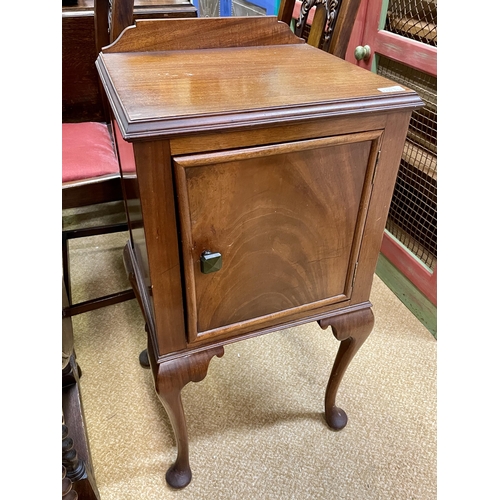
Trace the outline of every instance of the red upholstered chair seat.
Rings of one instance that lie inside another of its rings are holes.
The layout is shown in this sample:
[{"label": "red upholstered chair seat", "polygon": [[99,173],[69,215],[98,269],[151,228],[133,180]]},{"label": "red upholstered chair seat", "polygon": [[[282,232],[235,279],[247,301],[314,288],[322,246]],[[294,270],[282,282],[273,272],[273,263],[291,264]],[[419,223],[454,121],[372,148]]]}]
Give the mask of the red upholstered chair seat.
[{"label": "red upholstered chair seat", "polygon": [[136,169],[133,146],[131,142],[126,142],[123,138],[121,134],[118,130],[118,125],[114,121],[116,133],[115,132],[115,137],[117,149],[119,153],[121,169],[124,174],[135,174]]},{"label": "red upholstered chair seat", "polygon": [[119,166],[108,129],[106,124],[95,122],[85,122],[81,123],[62,123],[62,183],[88,179],[113,174],[119,174]]}]

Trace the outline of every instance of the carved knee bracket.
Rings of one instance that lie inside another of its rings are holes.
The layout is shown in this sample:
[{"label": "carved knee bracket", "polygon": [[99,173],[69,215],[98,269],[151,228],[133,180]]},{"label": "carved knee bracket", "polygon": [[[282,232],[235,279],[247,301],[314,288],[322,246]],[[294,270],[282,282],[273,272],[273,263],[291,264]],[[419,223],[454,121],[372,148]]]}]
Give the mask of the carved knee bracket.
[{"label": "carved knee bracket", "polygon": [[343,409],[336,406],[335,401],[339,386],[346,370],[354,356],[358,350],[366,340],[372,330],[374,323],[374,318],[371,308],[364,309],[323,319],[318,322],[323,330],[331,326],[334,336],[341,342],[332,370],[326,390],[325,401],[325,415],[328,425],[335,430],[341,430],[347,425],[347,416]]}]

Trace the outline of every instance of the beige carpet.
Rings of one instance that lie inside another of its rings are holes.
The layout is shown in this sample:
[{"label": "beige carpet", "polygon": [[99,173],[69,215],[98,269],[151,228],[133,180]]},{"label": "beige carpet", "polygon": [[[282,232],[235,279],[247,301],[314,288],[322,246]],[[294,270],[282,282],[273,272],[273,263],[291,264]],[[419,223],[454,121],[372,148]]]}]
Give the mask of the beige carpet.
[{"label": "beige carpet", "polygon": [[[83,371],[81,389],[96,480],[102,500],[327,499],[433,499],[437,497],[436,420],[436,340],[376,276],[371,297],[376,320],[374,330],[349,367],[339,391],[338,404],[348,413],[349,421],[345,430],[336,433],[328,428],[323,417],[324,391],[339,343],[329,331],[323,331],[314,323],[227,346],[223,357],[212,360],[207,376],[202,382],[185,386],[183,397],[188,425],[193,480],[184,490],[175,491],[165,484],[164,474],[176,455],[174,436],[167,416],[155,393],[151,372],[139,366],[138,355],[146,347],[146,335],[139,307],[135,300],[74,317],[75,347],[78,361]],[[74,301],[88,299],[94,294],[128,288],[121,258],[126,234],[112,235],[71,242]]]}]

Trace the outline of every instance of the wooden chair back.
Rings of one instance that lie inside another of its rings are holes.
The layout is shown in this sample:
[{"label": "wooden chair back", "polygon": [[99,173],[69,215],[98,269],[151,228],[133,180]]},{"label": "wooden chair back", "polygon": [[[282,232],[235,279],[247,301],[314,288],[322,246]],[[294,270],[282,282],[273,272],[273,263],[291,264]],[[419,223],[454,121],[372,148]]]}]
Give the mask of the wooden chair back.
[{"label": "wooden chair back", "polygon": [[308,44],[322,49],[340,58],[344,59],[354,23],[361,0],[281,0],[278,19],[288,24],[295,20],[294,30],[296,35],[305,39]]},{"label": "wooden chair back", "polygon": [[[95,57],[97,58],[102,48],[114,42],[125,28],[134,24],[134,0],[94,0],[94,22],[95,34],[96,52]],[[99,88],[104,109],[104,114],[106,121],[109,121],[108,103],[103,91],[101,84],[99,84]]]},{"label": "wooden chair back", "polygon": [[[62,210],[118,201],[123,202],[119,163],[115,151],[116,138],[114,137],[107,100],[100,81],[99,88],[101,95],[106,123],[87,122],[63,123]],[[126,222],[112,224],[80,228],[62,231],[63,280],[68,294],[69,303],[64,312],[67,317],[134,298],[133,290],[122,291],[75,304],[71,300],[70,257],[68,242],[72,239],[124,231],[129,228]],[[133,14],[134,0],[94,0],[95,51],[94,62],[103,47],[115,41],[125,28],[133,24]],[[123,218],[125,219],[125,212],[122,207]]]},{"label": "wooden chair back", "polygon": [[123,30],[127,27],[133,24],[133,18],[134,0],[94,0],[94,17],[96,40],[96,57],[104,46],[108,45],[116,40]]}]

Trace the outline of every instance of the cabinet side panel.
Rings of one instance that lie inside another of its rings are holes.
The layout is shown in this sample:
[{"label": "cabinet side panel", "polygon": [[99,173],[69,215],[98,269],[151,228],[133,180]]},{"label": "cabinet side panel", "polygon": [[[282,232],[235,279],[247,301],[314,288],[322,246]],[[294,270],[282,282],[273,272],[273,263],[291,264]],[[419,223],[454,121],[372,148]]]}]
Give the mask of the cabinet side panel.
[{"label": "cabinet side panel", "polygon": [[352,304],[369,300],[370,293],[381,245],[391,200],[408,127],[411,112],[400,112],[388,115],[386,128],[381,145],[378,165],[376,170],[363,241],[361,248],[357,273],[351,300]]},{"label": "cabinet side panel", "polygon": [[134,143],[134,148],[141,207],[144,218],[144,234],[148,260],[154,309],[157,348],[159,356],[180,350],[186,347],[183,300],[178,240],[169,146],[167,141]]}]

